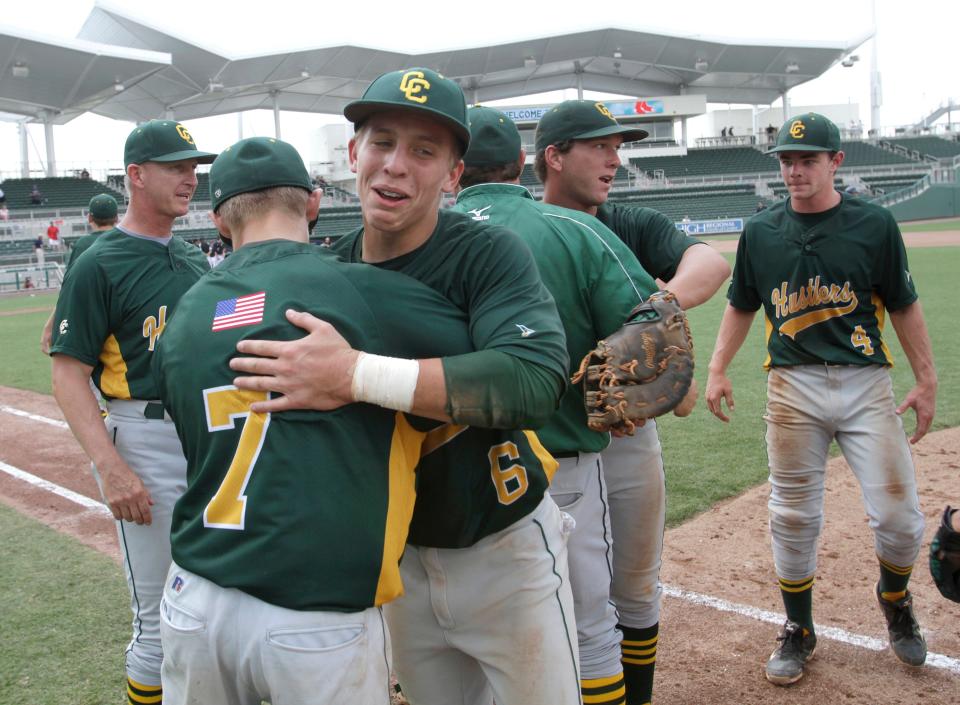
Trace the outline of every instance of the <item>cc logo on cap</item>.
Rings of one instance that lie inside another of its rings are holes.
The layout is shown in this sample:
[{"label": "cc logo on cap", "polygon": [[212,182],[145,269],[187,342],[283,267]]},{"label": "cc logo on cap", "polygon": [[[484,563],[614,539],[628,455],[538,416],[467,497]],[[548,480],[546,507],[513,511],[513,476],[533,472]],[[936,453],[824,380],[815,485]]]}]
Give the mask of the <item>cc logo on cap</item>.
[{"label": "cc logo on cap", "polygon": [[399,88],[404,94],[408,100],[422,104],[427,102],[428,96],[419,94],[424,90],[429,90],[431,86],[430,82],[426,80],[422,71],[407,71],[402,77]]},{"label": "cc logo on cap", "polygon": [[606,117],[610,119],[615,121],[614,117],[607,107],[601,102],[596,102],[595,106],[598,111]]},{"label": "cc logo on cap", "polygon": [[195,144],[193,139],[187,129],[182,124],[177,124],[176,129],[180,137],[192,145]]},{"label": "cc logo on cap", "polygon": [[791,136],[795,139],[803,139],[805,135],[805,127],[804,123],[800,120],[796,120],[791,124],[789,132]]}]

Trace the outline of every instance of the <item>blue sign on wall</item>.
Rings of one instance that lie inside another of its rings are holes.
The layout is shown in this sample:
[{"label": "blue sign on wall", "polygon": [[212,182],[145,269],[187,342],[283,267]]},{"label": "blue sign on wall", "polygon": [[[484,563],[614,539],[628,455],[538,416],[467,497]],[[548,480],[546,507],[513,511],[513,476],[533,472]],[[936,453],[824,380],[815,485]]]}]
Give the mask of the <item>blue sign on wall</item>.
[{"label": "blue sign on wall", "polygon": [[680,222],[675,222],[675,227],[679,230],[691,235],[705,235],[742,232],[744,225],[744,218],[735,218],[733,219]]}]

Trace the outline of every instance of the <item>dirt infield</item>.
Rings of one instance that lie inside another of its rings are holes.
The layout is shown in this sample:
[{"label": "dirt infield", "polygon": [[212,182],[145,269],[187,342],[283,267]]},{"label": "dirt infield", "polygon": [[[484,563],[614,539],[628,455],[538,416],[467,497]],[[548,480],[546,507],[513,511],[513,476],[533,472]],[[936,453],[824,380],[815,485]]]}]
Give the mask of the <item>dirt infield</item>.
[{"label": "dirt infield", "polygon": [[[774,644],[778,626],[757,620],[750,610],[781,611],[766,526],[766,484],[715,507],[691,521],[666,533],[662,578],[669,592],[664,601],[656,687],[657,705],[758,705],[770,703],[867,705],[875,703],[952,704],[960,687],[960,606],[940,598],[930,578],[923,553],[911,584],[930,650],[947,657],[938,668],[911,669],[898,663],[889,651],[878,651],[821,637],[816,659],[809,665],[809,676],[791,688],[777,688],[765,682],[762,666]],[[860,501],[858,487],[842,459],[831,461],[827,484],[826,521],[821,547],[816,592],[816,617],[821,625],[839,628],[860,639],[885,640],[885,629],[872,592],[877,569],[872,539]],[[69,430],[9,412],[14,409],[59,421],[63,418],[51,396],[0,387],[0,461],[90,498],[100,498],[85,457]],[[0,471],[0,501],[38,519],[119,561],[113,522],[102,510],[86,508]],[[922,508],[927,518],[926,547],[945,503],[960,504],[960,428],[930,434],[915,452]],[[703,605],[697,595],[676,596],[681,590],[717,598],[716,605]]]}]

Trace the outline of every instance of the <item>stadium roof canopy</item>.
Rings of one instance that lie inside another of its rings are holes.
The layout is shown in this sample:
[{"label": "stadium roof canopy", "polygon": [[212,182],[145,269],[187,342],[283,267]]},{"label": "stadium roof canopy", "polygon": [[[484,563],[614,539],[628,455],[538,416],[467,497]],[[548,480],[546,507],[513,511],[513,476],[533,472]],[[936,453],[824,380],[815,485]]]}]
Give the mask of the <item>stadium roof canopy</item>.
[{"label": "stadium roof canopy", "polygon": [[[85,110],[120,120],[137,122],[162,116],[184,120],[256,109],[286,110],[337,114],[382,72],[409,66],[428,66],[461,83],[471,104],[568,88],[643,97],[689,94],[705,95],[708,102],[770,104],[791,88],[820,76],[871,37],[871,33],[846,42],[811,42],[780,45],[607,28],[464,49],[416,54],[353,46],[337,46],[246,57],[227,57],[154,27],[98,0],[79,33],[80,41],[60,42],[61,46],[38,43],[30,62],[45,67],[64,67],[80,75],[73,80],[100,80],[99,90],[80,91],[61,86],[60,93],[40,81],[16,82],[9,73],[20,54],[14,35],[0,35],[0,61],[6,61],[0,81],[0,109],[32,116],[50,100],[48,93],[64,96],[49,108],[61,111],[55,122],[66,122]],[[105,57],[108,48],[129,63],[118,66],[78,61],[67,55],[72,45],[83,45]],[[21,100],[8,100],[8,86],[21,88]],[[149,67],[136,63],[155,60]]]},{"label": "stadium roof canopy", "polygon": [[105,45],[79,39],[73,40],[49,37],[23,30],[0,26],[0,112],[36,117],[39,121],[51,117],[52,122],[63,124],[89,110],[95,110],[108,99],[116,96],[119,88],[126,90],[171,66],[171,55],[145,49]]}]

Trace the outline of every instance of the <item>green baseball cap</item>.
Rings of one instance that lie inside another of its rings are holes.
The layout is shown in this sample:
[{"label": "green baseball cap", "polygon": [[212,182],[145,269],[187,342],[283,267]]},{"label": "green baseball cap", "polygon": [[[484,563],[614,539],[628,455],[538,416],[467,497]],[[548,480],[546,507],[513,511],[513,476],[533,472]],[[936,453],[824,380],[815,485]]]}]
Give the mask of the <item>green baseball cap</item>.
[{"label": "green baseball cap", "polygon": [[209,184],[212,210],[216,211],[222,203],[233,197],[244,193],[282,186],[299,187],[311,192],[315,188],[301,157],[294,147],[288,143],[273,138],[255,137],[242,140],[224,150],[214,161],[209,173]]},{"label": "green baseball cap", "polygon": [[841,141],[839,129],[833,122],[821,114],[811,112],[795,116],[786,121],[779,131],[776,145],[766,153],[792,151],[841,151]]},{"label": "green baseball cap", "polygon": [[124,155],[125,168],[131,164],[139,164],[147,162],[171,162],[195,158],[199,163],[207,164],[213,162],[217,155],[210,153],[198,151],[193,137],[182,124],[168,120],[151,120],[136,127],[128,136],[125,144]]},{"label": "green baseball cap", "polygon": [[108,220],[117,216],[118,212],[118,205],[116,200],[108,194],[103,193],[95,196],[90,200],[88,207],[88,212],[95,220]]},{"label": "green baseball cap", "polygon": [[467,115],[471,138],[469,148],[462,158],[467,167],[479,167],[503,165],[517,162],[521,151],[521,139],[519,131],[514,122],[506,115],[498,110],[481,106],[474,106],[468,110]]},{"label": "green baseball cap", "polygon": [[553,144],[566,140],[577,140],[597,138],[617,134],[622,135],[624,142],[637,141],[646,138],[649,133],[645,130],[620,125],[603,103],[584,100],[568,100],[557,105],[546,113],[539,121],[536,131],[536,148],[538,152]]},{"label": "green baseball cap", "polygon": [[411,68],[386,73],[374,80],[366,90],[361,98],[348,104],[344,110],[344,116],[358,127],[372,114],[397,109],[422,111],[436,118],[450,129],[460,143],[462,154],[467,151],[470,140],[470,131],[467,125],[465,97],[459,84],[428,68]]}]

